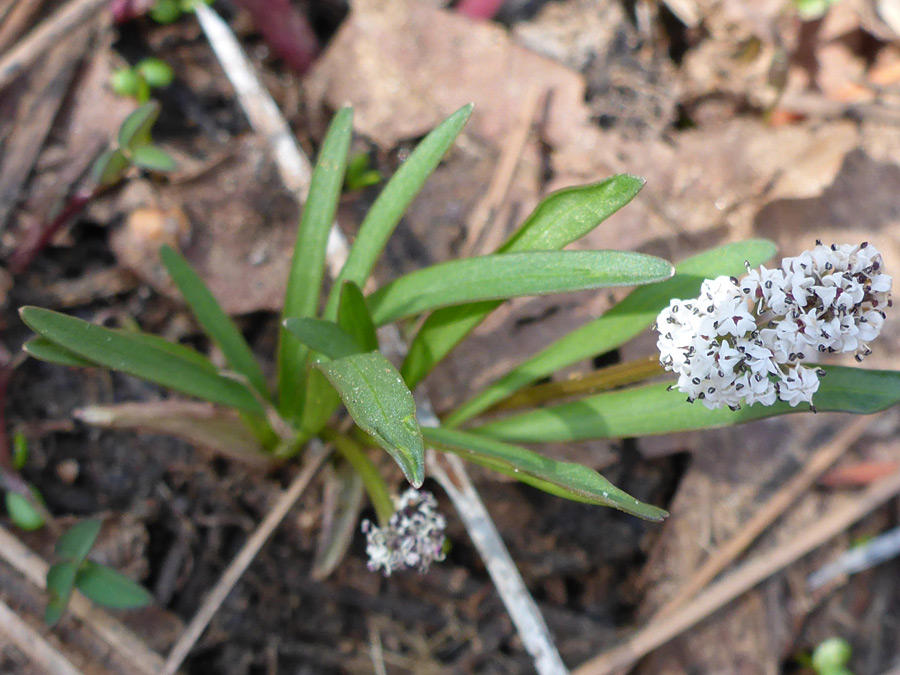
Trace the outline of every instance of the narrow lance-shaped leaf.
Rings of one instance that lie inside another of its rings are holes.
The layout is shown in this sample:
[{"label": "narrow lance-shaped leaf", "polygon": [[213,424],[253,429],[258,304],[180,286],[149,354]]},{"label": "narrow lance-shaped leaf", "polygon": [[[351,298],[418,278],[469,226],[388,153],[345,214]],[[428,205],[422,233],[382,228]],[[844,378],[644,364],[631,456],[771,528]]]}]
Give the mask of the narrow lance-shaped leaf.
[{"label": "narrow lance-shaped leaf", "polygon": [[45,622],[52,627],[60,620],[67,606],[73,590],[78,567],[77,563],[67,562],[61,562],[53,565],[49,568],[46,581],[46,586],[49,598],[45,612]]},{"label": "narrow lance-shaped leaf", "polygon": [[177,167],[175,160],[166,152],[160,148],[149,144],[134,148],[131,156],[131,160],[134,165],[144,169],[160,172],[165,172],[174,171]]},{"label": "narrow lance-shaped leaf", "polygon": [[[321,291],[327,242],[343,184],[349,146],[352,137],[353,111],[349,108],[342,108],[334,117],[326,134],[311,180],[310,188],[300,221],[286,291],[282,320],[297,317],[312,317],[316,315]],[[295,420],[302,410],[305,384],[305,369],[308,352],[304,345],[283,328],[279,334],[278,361],[278,378],[279,404],[282,414]]]},{"label": "narrow lance-shaped leaf", "polygon": [[91,519],[80,522],[72,527],[58,539],[55,547],[57,555],[64,560],[80,564],[86,557],[96,540],[101,528],[101,521],[96,519]]},{"label": "narrow lance-shaped leaf", "polygon": [[186,348],[168,343],[168,347],[162,348],[156,343],[165,342],[153,336],[111,330],[67,315],[35,307],[26,307],[19,310],[23,321],[40,336],[63,347],[80,357],[104,367],[124,372],[183,393],[251,413],[263,414],[262,406],[244,385],[221,375],[194,361],[178,356]]},{"label": "narrow lance-shaped leaf", "polygon": [[[599,183],[560,190],[549,195],[539,204],[518,230],[497,252],[504,253],[560,249],[585,235],[633,199],[643,186],[643,179],[625,174],[614,176]],[[481,302],[438,309],[429,315],[413,340],[400,371],[408,385],[412,388],[489,314],[500,305],[500,301]]]},{"label": "narrow lance-shaped leaf", "polygon": [[190,307],[195,317],[207,335],[218,345],[230,367],[245,377],[263,398],[269,398],[265,378],[260,367],[244,337],[197,273],[181,255],[168,246],[163,246],[160,250],[160,257],[174,283]]},{"label": "narrow lance-shaped leaf", "polygon": [[152,128],[160,114],[160,106],[158,102],[151,101],[134,110],[123,122],[118,132],[118,143],[121,148],[131,151],[150,142],[150,135]]},{"label": "narrow lance-shaped leaf", "polygon": [[427,442],[460,455],[464,458],[509,476],[552,494],[576,501],[612,507],[642,518],[657,521],[662,520],[667,514],[664,510],[641,502],[616,487],[596,471],[579,464],[557,461],[522,447],[505,443],[471,433],[439,427],[426,427],[421,430]]},{"label": "narrow lance-shaped leaf", "polygon": [[456,138],[471,114],[473,106],[469,104],[456,111],[423,139],[386,185],[364,219],[344,265],[328,297],[324,318],[335,320],[343,282],[352,281],[362,287],[368,278],[387,241],[410,204]]},{"label": "narrow lance-shaped leaf", "polygon": [[83,565],[78,571],[75,580],[75,585],[83,594],[96,603],[114,609],[129,609],[147,606],[154,602],[151,594],[139,584],[110,568],[88,560]]},{"label": "narrow lance-shaped leaf", "polygon": [[638,253],[613,251],[561,251],[501,254],[456,260],[438,264],[403,276],[384,286],[370,296],[369,303],[374,321],[378,326],[403,317],[412,316],[437,307],[476,301],[575,291],[596,288],[650,283],[670,278],[674,270],[666,260]]},{"label": "narrow lance-shaped leaf", "polygon": [[704,279],[743,274],[745,260],[756,266],[775,254],[775,245],[766,240],[752,240],[727,245],[709,250],[675,265],[676,274],[673,278],[658,284],[638,288],[602,316],[571,332],[528,359],[472,397],[449,415],[443,422],[448,426],[458,426],[522,388],[567,366],[617,348],[647,328],[672,298],[688,298],[696,296]]},{"label": "narrow lance-shaped leaf", "polygon": [[372,351],[377,350],[379,346],[373,321],[368,309],[365,297],[357,284],[351,281],[343,283],[338,313],[338,324],[346,331],[352,335],[362,351]]},{"label": "narrow lance-shaped leaf", "polygon": [[317,365],[335,388],[357,425],[372,436],[397,462],[409,482],[416,487],[420,487],[424,479],[424,448],[421,431],[417,422],[415,403],[412,395],[391,363],[377,351],[351,356]]},{"label": "narrow lance-shaped leaf", "polygon": [[[780,401],[771,406],[756,404],[733,411],[727,408],[708,410],[701,402],[688,403],[685,396],[677,391],[667,391],[668,382],[599,394],[572,402],[515,415],[473,428],[474,433],[506,441],[549,442],[655,435],[690,430],[722,427],[783,414],[810,411],[805,403],[794,407]],[[813,404],[818,412],[842,412],[871,415],[900,403],[900,372],[871,370],[833,366],[822,366],[826,373],[813,397]]]},{"label": "narrow lance-shaped leaf", "polygon": [[324,355],[330,359],[339,359],[362,351],[355,338],[336,323],[322,319],[293,317],[285,320],[284,324],[286,329],[306,346],[310,349]]},{"label": "narrow lance-shaped leaf", "polygon": [[32,357],[45,362],[72,367],[96,367],[97,364],[81,357],[74,353],[42,337],[36,337],[26,342],[23,346],[23,350]]}]

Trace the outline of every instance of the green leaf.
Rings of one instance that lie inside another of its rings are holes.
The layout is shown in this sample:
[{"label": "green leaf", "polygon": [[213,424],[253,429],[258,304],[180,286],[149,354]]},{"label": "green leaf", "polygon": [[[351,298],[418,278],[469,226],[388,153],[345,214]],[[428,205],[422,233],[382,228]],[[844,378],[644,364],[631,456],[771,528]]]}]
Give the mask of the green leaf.
[{"label": "green leaf", "polygon": [[564,189],[548,195],[535,209],[524,223],[500,248],[498,252],[513,252],[558,250],[586,235],[610,216],[629,203],[645,185],[645,179],[622,173],[598,183]]},{"label": "green leaf", "polygon": [[[295,317],[312,317],[316,315],[321,293],[327,242],[341,192],[353,126],[353,110],[343,107],[334,117],[326,134],[311,181],[309,192],[302,212],[287,285],[282,320]],[[279,334],[278,371],[279,405],[283,414],[293,419],[299,415],[303,405],[307,349],[283,327]]]},{"label": "green leaf", "polygon": [[101,188],[109,187],[121,181],[130,165],[130,161],[121,150],[117,149],[114,150],[110,149],[105,151],[98,156],[93,165],[91,171],[91,175],[94,182]]},{"label": "green leaf", "polygon": [[235,371],[245,376],[263,398],[269,398],[265,377],[246,340],[203,281],[185,258],[168,246],[163,246],[160,251],[160,257],[170,276],[191,309],[194,315],[206,334],[218,345],[230,367]]},{"label": "green leaf", "polygon": [[[505,253],[560,249],[585,235],[630,201],[642,187],[643,179],[626,175],[618,175],[596,184],[566,189],[549,194],[537,207],[513,236],[499,250]],[[414,387],[439,362],[501,303],[497,300],[439,309],[429,315],[411,343],[409,351],[400,371],[410,387]]]},{"label": "green leaf", "polygon": [[340,469],[327,476],[325,494],[332,498],[323,498],[322,506],[323,514],[316,554],[310,572],[311,578],[316,581],[324,581],[334,571],[343,559],[359,527],[359,516],[364,495],[363,480],[359,473],[348,464],[344,464]]},{"label": "green leaf", "polygon": [[97,367],[96,363],[85,359],[53,342],[41,337],[36,337],[26,342],[23,346],[23,350],[34,358],[40,360],[58,365],[73,367]]},{"label": "green leaf", "polygon": [[92,548],[100,531],[102,523],[97,519],[88,519],[77,524],[72,527],[58,539],[55,549],[58,556],[64,560],[80,565]]},{"label": "green leaf", "polygon": [[148,170],[162,172],[174,171],[177,167],[175,160],[166,152],[159,147],[147,144],[136,148],[132,151],[131,160],[134,165]]},{"label": "green leaf", "polygon": [[22,470],[27,462],[29,451],[28,442],[24,433],[21,430],[14,432],[12,448],[13,454],[12,458],[13,468],[18,471]]},{"label": "green leaf", "polygon": [[74,585],[86,596],[97,604],[114,609],[131,609],[150,605],[153,601],[152,595],[142,586],[123,575],[109,568],[89,560],[78,570]]},{"label": "green leaf", "polygon": [[171,66],[161,59],[153,57],[148,57],[141,60],[136,66],[137,71],[142,75],[150,86],[156,88],[166,87],[172,83],[174,79],[174,72]]},{"label": "green leaf", "polygon": [[315,365],[323,372],[342,399],[348,411],[358,425],[375,439],[397,462],[409,482],[415,487],[420,487],[424,479],[424,449],[421,431],[417,422],[415,403],[412,395],[391,363],[378,351],[350,356],[330,362]]},{"label": "green leaf", "polygon": [[358,285],[351,281],[344,283],[341,293],[337,319],[338,323],[345,331],[353,336],[362,351],[376,351],[379,347],[376,332],[365,298]]},{"label": "green leaf", "polygon": [[362,351],[354,337],[348,333],[336,323],[322,319],[296,317],[287,319],[284,323],[286,329],[310,349],[326,356],[330,359],[339,359]]},{"label": "green leaf", "polygon": [[674,269],[667,261],[640,253],[612,251],[555,251],[500,254],[448,261],[405,275],[384,286],[370,296],[369,303],[375,325],[380,325],[439,307],[476,301],[565,292],[603,287],[633,285],[657,282],[671,277]]},{"label": "green leaf", "polygon": [[327,320],[336,318],[340,292],[345,281],[352,281],[363,287],[387,241],[412,201],[454,141],[471,114],[474,105],[469,104],[456,111],[423,139],[386,185],[364,219],[344,265],[329,295],[324,316]]},{"label": "green leaf", "polygon": [[662,520],[667,514],[664,510],[641,502],[616,487],[596,471],[579,464],[553,460],[525,448],[494,440],[472,433],[438,427],[424,427],[422,433],[427,442],[458,454],[464,458],[517,479],[549,493],[576,501],[613,507],[645,519],[656,521]]},{"label": "green leaf", "polygon": [[104,367],[124,372],[186,394],[255,414],[263,414],[263,408],[247,387],[183,356],[188,349],[149,335],[115,331],[52,311],[34,307],[24,307],[19,311],[23,321],[38,334],[83,358]]},{"label": "green leaf", "polygon": [[[793,408],[783,401],[770,406],[756,404],[733,411],[727,408],[709,410],[701,403],[688,403],[684,394],[677,391],[667,391],[668,381],[600,394],[572,402],[515,415],[474,428],[473,432],[494,438],[514,442],[548,442],[655,435],[690,430],[722,427],[783,414],[809,411],[809,407],[802,404]],[[871,414],[884,410],[900,402],[900,371],[881,371],[833,366],[821,366],[827,372],[812,400],[817,411]]]},{"label": "green leaf", "polygon": [[126,149],[133,152],[141,146],[147,145],[150,141],[150,135],[152,128],[160,114],[160,106],[158,102],[151,101],[134,110],[123,122],[118,133],[118,144],[121,149]]},{"label": "green leaf", "polygon": [[[5,503],[7,511],[13,523],[21,529],[28,531],[34,531],[40,529],[44,524],[44,517],[27,498],[20,494],[12,492],[6,492],[5,497]],[[35,500],[40,500],[40,495],[34,487],[29,486]]]},{"label": "green leaf", "polygon": [[52,627],[60,620],[66,608],[73,589],[78,568],[78,564],[70,562],[60,562],[51,566],[48,571],[46,583],[48,594],[48,602],[45,612],[45,622]]},{"label": "green leaf", "polygon": [[676,275],[665,282],[635,289],[621,302],[597,319],[584,325],[556,341],[491,384],[464,403],[444,420],[445,426],[457,426],[461,424],[522,388],[569,365],[615,349],[650,326],[672,298],[684,299],[698,296],[703,279],[739,275],[744,271],[744,260],[755,266],[770,258],[775,252],[775,245],[762,239],[723,245],[690,258],[675,266]]}]

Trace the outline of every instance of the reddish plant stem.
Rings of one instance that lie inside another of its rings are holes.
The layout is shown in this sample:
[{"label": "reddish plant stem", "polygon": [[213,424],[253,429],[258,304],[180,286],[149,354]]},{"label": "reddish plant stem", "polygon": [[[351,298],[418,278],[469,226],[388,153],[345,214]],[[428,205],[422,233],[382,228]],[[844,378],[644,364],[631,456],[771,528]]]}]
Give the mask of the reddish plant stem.
[{"label": "reddish plant stem", "polygon": [[109,6],[110,11],[116,24],[120,24],[144,15],[155,5],[155,0],[111,0]]},{"label": "reddish plant stem", "polygon": [[85,208],[89,202],[99,194],[99,189],[80,191],[71,196],[63,208],[51,221],[29,229],[24,235],[23,240],[12,254],[9,264],[9,270],[14,275],[19,275],[27,269],[41,251],[47,246],[54,236]]},{"label": "reddish plant stem", "polygon": [[461,0],[455,7],[456,11],[473,19],[492,19],[498,12],[503,4],[503,0]]},{"label": "reddish plant stem", "polygon": [[272,51],[293,69],[301,74],[306,72],[312,64],[319,52],[320,47],[318,39],[307,18],[296,10],[288,0],[235,0],[236,4],[247,11],[251,16],[253,22]]}]

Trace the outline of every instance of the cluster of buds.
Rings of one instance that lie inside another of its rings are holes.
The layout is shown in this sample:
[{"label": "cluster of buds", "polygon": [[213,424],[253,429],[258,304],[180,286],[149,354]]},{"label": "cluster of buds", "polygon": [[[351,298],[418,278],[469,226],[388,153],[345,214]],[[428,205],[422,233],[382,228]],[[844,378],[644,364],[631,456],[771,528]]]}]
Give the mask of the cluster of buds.
[{"label": "cluster of buds", "polygon": [[891,277],[882,272],[883,259],[870,244],[826,246],[817,241],[817,247],[794,258],[784,258],[779,269],[750,269],[742,282],[725,276],[703,282],[700,297],[689,300],[673,299],[656,320],[661,365],[678,375],[677,389],[687,394],[690,402],[700,400],[711,409],[727,406],[736,411],[742,403],[770,405],[779,399],[795,406],[802,402],[810,403],[824,371],[800,365],[826,353],[854,353],[858,361],[870,353],[868,345],[879,333],[885,320],[884,309],[890,306]]},{"label": "cluster of buds", "polygon": [[387,526],[379,527],[367,520],[362,521],[362,529],[367,538],[368,569],[374,572],[382,568],[386,577],[394,571],[404,568],[417,569],[424,574],[433,562],[443,560],[446,522],[443,516],[437,512],[437,503],[431,492],[408,489],[395,502],[396,509]]}]

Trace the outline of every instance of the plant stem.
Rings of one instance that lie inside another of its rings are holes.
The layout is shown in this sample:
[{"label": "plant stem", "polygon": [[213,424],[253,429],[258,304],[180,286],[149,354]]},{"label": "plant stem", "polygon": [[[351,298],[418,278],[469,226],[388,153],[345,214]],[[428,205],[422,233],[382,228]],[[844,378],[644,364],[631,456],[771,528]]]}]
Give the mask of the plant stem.
[{"label": "plant stem", "polygon": [[54,236],[85,208],[89,202],[99,194],[99,189],[81,190],[71,196],[63,208],[51,221],[29,229],[24,236],[22,241],[12,255],[9,264],[10,272],[14,275],[24,273],[40,252],[47,246]]},{"label": "plant stem", "polygon": [[536,385],[519,391],[489,408],[487,412],[516,409],[533,406],[579,395],[588,395],[635,383],[663,374],[666,370],[659,364],[658,355],[617,364],[586,373],[577,375],[567,380]]},{"label": "plant stem", "polygon": [[377,515],[381,527],[387,526],[394,511],[394,504],[387,485],[376,467],[367,454],[362,446],[352,439],[326,427],[321,433],[323,440],[332,444],[359,474]]}]

